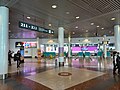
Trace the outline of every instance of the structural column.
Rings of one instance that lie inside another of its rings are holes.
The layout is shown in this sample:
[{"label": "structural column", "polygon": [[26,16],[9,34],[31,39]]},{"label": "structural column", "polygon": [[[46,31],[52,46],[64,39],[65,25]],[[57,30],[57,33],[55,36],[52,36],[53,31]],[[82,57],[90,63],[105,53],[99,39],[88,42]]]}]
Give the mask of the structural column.
[{"label": "structural column", "polygon": [[40,44],[40,40],[38,36],[37,39],[37,56],[38,62],[42,61],[39,59],[41,59],[41,55]]},{"label": "structural column", "polygon": [[58,32],[58,36],[59,50],[59,66],[64,66],[64,28],[63,27],[59,27]]},{"label": "structural column", "polygon": [[42,52],[46,52],[46,44],[44,44],[44,51]]},{"label": "structural column", "polygon": [[71,40],[70,34],[69,32],[68,43],[68,57],[71,57],[71,46],[70,48]]},{"label": "structural column", "polygon": [[106,35],[104,35],[104,39],[103,43],[104,41],[103,46],[103,50],[104,52],[103,51],[104,55],[105,59],[107,56],[107,46],[106,48],[107,42]]},{"label": "structural column", "polygon": [[115,50],[119,52],[120,52],[120,25],[116,25],[114,26],[114,30],[115,42]]},{"label": "structural column", "polygon": [[6,74],[7,76],[8,70],[8,46],[9,48],[8,43],[8,33],[9,25],[8,27],[9,15],[9,9],[7,7],[1,6],[0,7],[0,77],[1,79],[5,79]]},{"label": "structural column", "polygon": [[38,36],[37,39],[37,49],[40,49],[40,40]]}]

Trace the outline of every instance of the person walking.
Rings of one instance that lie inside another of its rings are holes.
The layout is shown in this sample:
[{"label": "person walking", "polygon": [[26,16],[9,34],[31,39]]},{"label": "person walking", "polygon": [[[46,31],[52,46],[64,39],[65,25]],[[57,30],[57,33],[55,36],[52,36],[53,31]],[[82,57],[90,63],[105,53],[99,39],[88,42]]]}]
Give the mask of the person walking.
[{"label": "person walking", "polygon": [[17,54],[14,55],[14,60],[17,61],[17,68],[19,68],[20,67],[21,59],[20,60],[21,56],[19,49],[17,53]]},{"label": "person walking", "polygon": [[113,54],[113,75],[117,74],[116,73],[117,66],[116,59],[117,56],[116,55],[117,52],[113,52],[112,56]]},{"label": "person walking", "polygon": [[118,68],[118,74],[120,74],[120,56],[118,51],[116,60],[117,64],[116,64]]},{"label": "person walking", "polygon": [[9,50],[8,55],[8,60],[9,66],[11,66],[11,62],[12,54],[11,50]]}]

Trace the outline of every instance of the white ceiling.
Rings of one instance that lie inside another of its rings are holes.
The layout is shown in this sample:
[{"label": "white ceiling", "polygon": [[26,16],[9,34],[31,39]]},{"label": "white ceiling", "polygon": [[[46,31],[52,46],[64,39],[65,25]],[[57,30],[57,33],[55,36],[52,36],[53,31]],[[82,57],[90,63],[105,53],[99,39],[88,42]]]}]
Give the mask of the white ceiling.
[{"label": "white ceiling", "polygon": [[[34,38],[38,37],[43,38],[57,38],[58,36],[58,27],[62,26],[63,27],[65,28],[65,37],[68,37],[69,32],[71,33],[71,37],[74,38],[85,37],[89,37],[102,36],[105,34],[109,36],[113,36],[114,34],[114,25],[119,24],[120,24],[120,0],[2,0],[0,1],[1,5],[4,5],[10,8],[10,32],[9,34],[10,38]],[[22,29],[18,27],[18,22],[21,21],[22,21],[36,25],[46,28],[54,30],[55,34],[54,35],[46,34],[38,32],[31,31],[26,29]],[[56,9],[52,9],[51,6],[54,4],[58,5]],[[113,21],[109,20],[113,17],[117,18]],[[31,19],[27,19],[26,17],[30,15]],[[51,27],[47,25],[50,23],[53,25]],[[78,19],[74,18],[77,16],[81,17]],[[94,25],[90,25],[93,21]],[[99,28],[95,27],[99,25],[100,26]],[[78,26],[78,28],[74,28],[77,26]],[[100,29],[103,28],[104,28],[104,30]]]}]

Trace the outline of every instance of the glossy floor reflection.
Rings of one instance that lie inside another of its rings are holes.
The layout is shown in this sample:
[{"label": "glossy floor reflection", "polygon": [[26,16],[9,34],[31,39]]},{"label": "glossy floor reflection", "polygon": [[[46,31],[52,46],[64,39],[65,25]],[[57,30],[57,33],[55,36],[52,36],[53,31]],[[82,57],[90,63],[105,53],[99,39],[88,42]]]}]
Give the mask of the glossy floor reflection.
[{"label": "glossy floor reflection", "polygon": [[[53,90],[63,90],[76,85],[92,79],[100,76],[104,74],[104,73],[101,72],[88,70],[84,69],[80,69],[69,67],[61,67],[51,70],[46,71],[35,75],[26,77],[27,78],[34,81],[44,85],[52,89]],[[68,72],[72,74],[73,75],[67,76],[60,76],[57,74],[61,72]]]},{"label": "glossy floor reflection", "polygon": [[84,68],[88,68],[86,67],[91,68],[98,68],[98,70],[101,69],[112,69],[113,67],[112,62],[112,58],[103,59],[95,57],[90,57],[89,59],[89,57],[84,59],[77,57],[79,58],[75,58],[75,60],[73,57],[72,61],[72,65],[73,67],[82,68],[83,67]]},{"label": "glossy floor reflection", "polygon": [[[70,58],[65,58],[65,66],[63,67],[59,67],[57,62],[55,62],[55,58],[51,59],[47,58],[48,59],[43,58],[39,64],[37,61],[37,59],[32,59],[30,58],[26,59],[25,57],[25,63],[21,65],[19,69],[16,68],[16,62],[12,61],[12,66],[9,66],[9,75],[7,79],[5,80],[0,80],[0,90],[54,90],[65,90],[63,89],[70,90],[120,90],[120,77],[119,75],[115,75],[115,77],[112,73],[112,67],[113,69],[112,62],[112,58],[108,58],[106,59],[95,57],[91,57],[83,59],[82,57],[74,57]],[[58,76],[58,72],[60,72],[60,70],[66,71],[72,73],[72,74],[73,75],[64,77]],[[58,61],[58,59],[56,60]]]}]

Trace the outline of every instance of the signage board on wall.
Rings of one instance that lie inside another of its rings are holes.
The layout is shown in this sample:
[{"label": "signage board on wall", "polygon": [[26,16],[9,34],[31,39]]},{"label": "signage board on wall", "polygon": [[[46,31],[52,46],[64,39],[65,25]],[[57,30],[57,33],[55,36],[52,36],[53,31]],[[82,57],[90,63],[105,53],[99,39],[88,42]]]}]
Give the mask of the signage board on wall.
[{"label": "signage board on wall", "polygon": [[35,31],[42,32],[43,33],[54,34],[54,31],[49,29],[48,29],[35,25],[24,22],[19,21],[19,27],[22,28]]},{"label": "signage board on wall", "polygon": [[24,48],[37,48],[37,42],[15,42],[15,47],[19,47],[24,46]]},{"label": "signage board on wall", "polygon": [[19,47],[23,46],[23,42],[15,42],[15,47]]}]

